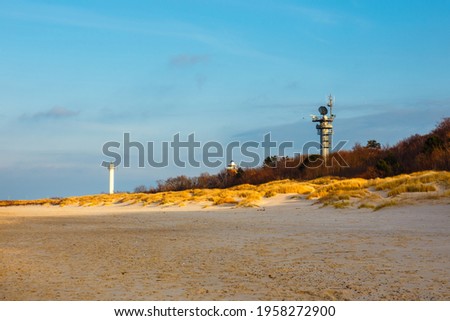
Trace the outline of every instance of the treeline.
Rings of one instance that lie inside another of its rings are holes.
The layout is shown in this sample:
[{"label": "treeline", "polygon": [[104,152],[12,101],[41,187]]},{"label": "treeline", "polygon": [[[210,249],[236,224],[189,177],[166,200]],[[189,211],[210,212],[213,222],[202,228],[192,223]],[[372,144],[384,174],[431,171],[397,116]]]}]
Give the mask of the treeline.
[{"label": "treeline", "polygon": [[242,184],[260,184],[275,180],[285,179],[308,180],[324,176],[335,176],[351,178],[355,177],[368,178],[383,177],[426,170],[450,170],[450,118],[445,118],[433,131],[425,135],[414,135],[391,147],[382,147],[376,140],[369,140],[365,146],[357,144],[350,150],[332,154],[325,160],[319,155],[304,155],[294,158],[273,156],[266,158],[263,165],[257,168],[241,169],[234,173],[229,173],[225,169],[214,175],[204,173],[197,177],[180,176],[157,182],[157,187],[148,189],[144,186],[137,187],[134,192],[146,192],[150,193],[168,191],[177,191],[198,188],[224,188]]}]

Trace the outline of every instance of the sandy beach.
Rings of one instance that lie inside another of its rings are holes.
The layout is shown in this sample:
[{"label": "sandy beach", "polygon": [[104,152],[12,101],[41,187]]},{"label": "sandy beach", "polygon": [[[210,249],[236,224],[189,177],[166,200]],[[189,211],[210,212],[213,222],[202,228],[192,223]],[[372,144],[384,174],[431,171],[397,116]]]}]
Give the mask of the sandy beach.
[{"label": "sandy beach", "polygon": [[450,300],[450,205],[446,202],[385,208],[375,212],[370,209],[337,209],[316,205],[311,201],[290,199],[284,194],[261,203],[259,208],[234,208],[227,206],[201,208],[200,204],[181,207],[150,207],[118,205],[98,207],[20,206],[0,208],[0,300]]}]

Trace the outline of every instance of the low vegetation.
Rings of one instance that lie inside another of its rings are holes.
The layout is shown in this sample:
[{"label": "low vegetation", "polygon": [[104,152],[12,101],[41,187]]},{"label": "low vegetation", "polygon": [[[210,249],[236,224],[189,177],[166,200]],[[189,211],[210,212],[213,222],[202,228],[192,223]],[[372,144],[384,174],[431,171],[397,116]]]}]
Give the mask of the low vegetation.
[{"label": "low vegetation", "polygon": [[224,189],[195,189],[150,193],[138,193],[104,194],[54,199],[45,199],[30,201],[0,201],[0,206],[40,205],[47,206],[106,206],[116,204],[150,206],[184,206],[188,204],[199,204],[204,207],[215,206],[259,207],[262,200],[271,198],[280,194],[289,194],[293,198],[309,199],[324,206],[332,206],[339,209],[352,207],[379,210],[385,207],[411,202],[419,195],[424,195],[423,199],[439,200],[450,196],[450,172],[444,171],[424,171],[410,174],[404,174],[392,177],[372,179],[354,178],[348,179],[330,176],[307,181],[282,180],[256,185],[244,184]]}]

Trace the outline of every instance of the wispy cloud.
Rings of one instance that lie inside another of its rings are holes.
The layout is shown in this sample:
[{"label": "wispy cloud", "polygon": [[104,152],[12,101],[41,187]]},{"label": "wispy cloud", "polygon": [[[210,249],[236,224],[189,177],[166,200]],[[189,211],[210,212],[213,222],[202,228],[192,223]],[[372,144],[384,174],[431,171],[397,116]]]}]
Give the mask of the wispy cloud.
[{"label": "wispy cloud", "polygon": [[327,8],[327,9],[304,5],[294,5],[286,4],[288,5],[278,4],[274,4],[274,10],[279,10],[285,14],[293,15],[310,21],[316,24],[323,25],[328,25],[332,26],[343,23],[350,24],[363,28],[371,27],[372,22],[365,17],[339,9],[339,10]]},{"label": "wispy cloud", "polygon": [[[231,32],[221,33],[207,29],[199,22],[164,19],[157,19],[152,21],[135,19],[132,20],[85,9],[72,5],[54,5],[31,2],[8,2],[0,9],[0,18],[12,19],[41,24],[47,24],[68,27],[124,33],[138,34],[156,37],[179,39],[185,39],[209,46],[219,50],[233,55],[270,60],[279,59],[260,50],[250,47],[247,42],[240,34]],[[191,64],[199,59],[204,62],[210,58],[206,55],[201,56],[193,55],[180,55],[173,63],[183,66]]]},{"label": "wispy cloud", "polygon": [[46,119],[57,119],[68,118],[76,116],[79,114],[79,111],[75,111],[68,108],[62,107],[54,107],[46,111],[42,112],[38,112],[30,115],[26,113],[21,116],[20,119],[24,120],[33,119],[31,120]]},{"label": "wispy cloud", "polygon": [[325,24],[333,24],[337,22],[340,18],[337,14],[333,13],[330,11],[322,10],[310,7],[302,6],[290,6],[289,9],[291,13],[298,14],[315,22]]},{"label": "wispy cloud", "polygon": [[177,67],[183,67],[195,65],[207,62],[210,58],[209,55],[195,55],[185,54],[181,54],[170,58],[169,64],[172,66]]}]

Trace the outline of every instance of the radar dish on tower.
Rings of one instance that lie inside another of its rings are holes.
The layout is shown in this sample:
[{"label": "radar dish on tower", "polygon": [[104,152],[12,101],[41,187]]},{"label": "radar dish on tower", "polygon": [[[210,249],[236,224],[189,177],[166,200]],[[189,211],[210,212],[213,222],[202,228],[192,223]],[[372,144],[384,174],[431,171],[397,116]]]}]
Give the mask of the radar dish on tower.
[{"label": "radar dish on tower", "polygon": [[318,110],[321,115],[326,115],[328,113],[328,109],[324,106],[320,106]]},{"label": "radar dish on tower", "polygon": [[327,158],[329,154],[332,147],[333,123],[335,116],[332,112],[333,104],[333,97],[329,94],[327,105],[329,107],[323,106],[319,106],[318,110],[321,115],[319,116],[312,115],[312,122],[317,122],[316,128],[318,133],[320,136],[320,153],[323,158]]}]

